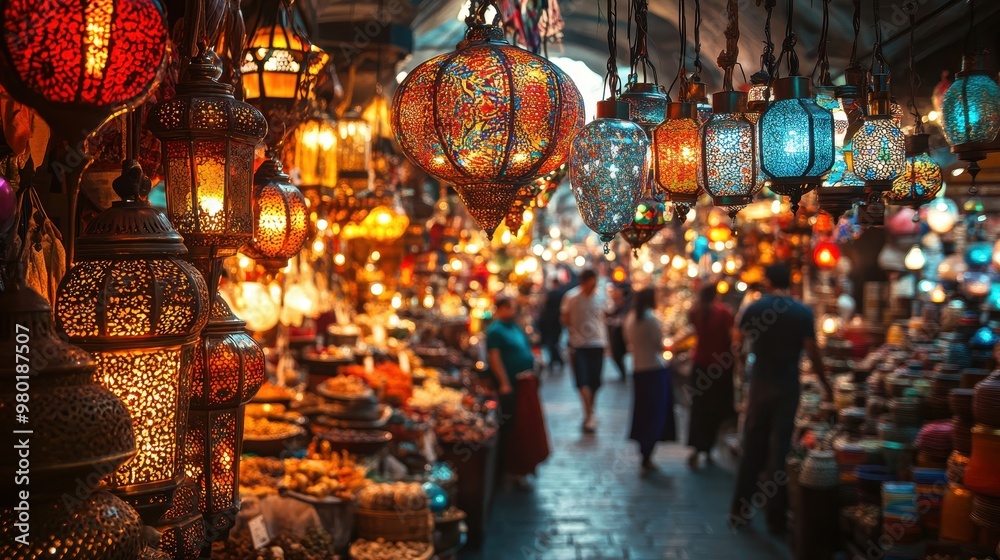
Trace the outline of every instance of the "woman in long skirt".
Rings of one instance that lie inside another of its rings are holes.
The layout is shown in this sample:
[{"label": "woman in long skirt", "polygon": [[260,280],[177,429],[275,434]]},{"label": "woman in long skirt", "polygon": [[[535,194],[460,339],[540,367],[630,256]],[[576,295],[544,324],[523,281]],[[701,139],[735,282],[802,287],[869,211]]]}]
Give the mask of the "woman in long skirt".
[{"label": "woman in long skirt", "polygon": [[676,440],[676,422],[674,416],[674,400],[670,372],[663,357],[663,338],[661,324],[654,314],[656,304],[654,289],[646,288],[634,295],[633,309],[625,321],[624,328],[625,339],[633,358],[633,381],[634,387],[633,410],[630,439],[638,442],[642,459],[642,470],[646,472],[655,468],[651,460],[657,442]]},{"label": "woman in long skirt", "polygon": [[735,415],[734,406],[733,368],[735,357],[732,347],[733,314],[725,305],[717,301],[717,284],[711,281],[701,288],[697,304],[689,313],[688,319],[698,338],[692,359],[693,365],[689,389],[692,401],[687,445],[693,449],[687,461],[691,468],[698,468],[701,453],[706,454],[706,461],[711,464],[711,450],[716,442],[721,424]]}]

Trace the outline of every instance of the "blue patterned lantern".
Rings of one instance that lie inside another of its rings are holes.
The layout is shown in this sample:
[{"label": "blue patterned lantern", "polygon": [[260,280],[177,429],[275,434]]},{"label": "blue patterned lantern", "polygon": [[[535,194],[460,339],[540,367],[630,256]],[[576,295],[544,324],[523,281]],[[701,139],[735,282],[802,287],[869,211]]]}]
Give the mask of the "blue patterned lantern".
[{"label": "blue patterned lantern", "polygon": [[620,99],[629,104],[629,119],[638,124],[651,135],[652,128],[663,122],[666,116],[666,108],[668,97],[663,87],[657,84],[641,82],[630,82],[626,87],[625,91],[621,94]]},{"label": "blue patterned lantern", "polygon": [[643,129],[637,124],[628,120],[629,108],[627,103],[612,99],[598,102],[597,118],[586,126],[573,140],[570,152],[569,176],[584,224],[599,234],[607,252],[609,242],[632,221],[636,204],[648,180],[650,167],[649,141]]},{"label": "blue patterned lantern", "polygon": [[774,102],[769,105],[761,117],[758,125],[759,135],[760,165],[765,175],[771,182],[771,190],[781,195],[789,196],[795,211],[802,195],[819,185],[822,181],[822,177],[834,164],[834,120],[832,114],[818,105],[813,97],[809,78],[801,76],[790,76],[776,81],[774,85]]},{"label": "blue patterned lantern", "polygon": [[1000,88],[993,77],[986,55],[966,54],[963,58],[963,68],[944,95],[942,110],[942,129],[945,137],[953,152],[965,161],[975,161],[984,158],[987,147],[983,145],[992,142],[1000,131]]},{"label": "blue patterned lantern", "polygon": [[870,95],[868,115],[863,118],[860,129],[853,136],[853,165],[855,174],[865,181],[865,188],[875,192],[885,192],[891,190],[894,180],[905,171],[905,138],[898,121],[893,115],[891,108],[892,103],[889,93],[889,74],[880,74],[873,76],[874,89]]},{"label": "blue patterned lantern", "polygon": [[747,97],[744,92],[725,91],[713,94],[713,113],[702,128],[701,147],[702,157],[698,176],[700,185],[712,197],[715,205],[727,208],[735,226],[735,216],[743,208],[751,203],[757,187],[757,171],[754,127],[745,117]]}]

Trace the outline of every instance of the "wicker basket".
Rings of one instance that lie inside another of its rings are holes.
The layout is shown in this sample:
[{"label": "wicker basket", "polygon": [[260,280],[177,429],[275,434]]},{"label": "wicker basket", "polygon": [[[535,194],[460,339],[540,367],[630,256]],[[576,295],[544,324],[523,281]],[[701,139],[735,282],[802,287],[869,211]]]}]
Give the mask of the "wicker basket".
[{"label": "wicker basket", "polygon": [[433,517],[428,509],[411,511],[397,510],[377,510],[358,508],[356,515],[356,531],[359,538],[370,540],[382,538],[388,541],[414,541],[431,542],[433,534]]}]

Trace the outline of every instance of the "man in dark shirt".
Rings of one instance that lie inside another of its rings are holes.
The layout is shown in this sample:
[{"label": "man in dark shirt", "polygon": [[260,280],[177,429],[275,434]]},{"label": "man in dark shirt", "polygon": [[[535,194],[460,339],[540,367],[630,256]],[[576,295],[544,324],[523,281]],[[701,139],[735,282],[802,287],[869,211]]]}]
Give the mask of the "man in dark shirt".
[{"label": "man in dark shirt", "polygon": [[541,336],[541,344],[548,352],[548,367],[554,372],[557,366],[561,369],[563,365],[563,361],[560,349],[560,341],[563,331],[563,327],[560,321],[560,312],[562,300],[567,290],[565,286],[561,285],[558,279],[554,277],[551,280],[550,287],[545,296],[545,300],[538,318],[537,328]]},{"label": "man in dark shirt", "polygon": [[[787,480],[785,473],[785,458],[790,450],[795,418],[800,396],[799,363],[803,350],[807,353],[816,374],[827,393],[827,399],[832,395],[815,339],[814,316],[812,310],[789,295],[790,269],[786,264],[774,264],[766,270],[768,293],[745,309],[740,320],[735,339],[737,351],[746,355],[742,356],[750,379],[750,387],[743,434],[743,449],[729,521],[733,529],[747,525],[762,503],[766,503],[768,525],[772,532],[780,534],[786,530]],[[759,478],[762,472],[766,473],[764,482]]]}]

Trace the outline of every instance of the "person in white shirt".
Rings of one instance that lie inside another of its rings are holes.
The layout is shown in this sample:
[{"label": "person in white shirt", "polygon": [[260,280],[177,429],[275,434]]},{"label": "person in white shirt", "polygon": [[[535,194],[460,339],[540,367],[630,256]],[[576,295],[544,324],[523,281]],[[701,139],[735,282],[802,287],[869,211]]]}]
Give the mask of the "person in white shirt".
[{"label": "person in white shirt", "polygon": [[596,429],[596,420],[594,414],[594,405],[597,391],[600,387],[603,368],[605,349],[607,345],[607,331],[604,319],[605,302],[598,294],[597,286],[598,280],[596,271],[588,269],[581,273],[579,286],[569,291],[563,299],[561,306],[561,322],[569,330],[569,361],[574,373],[575,382],[580,394],[584,412],[583,432],[592,434]]}]

